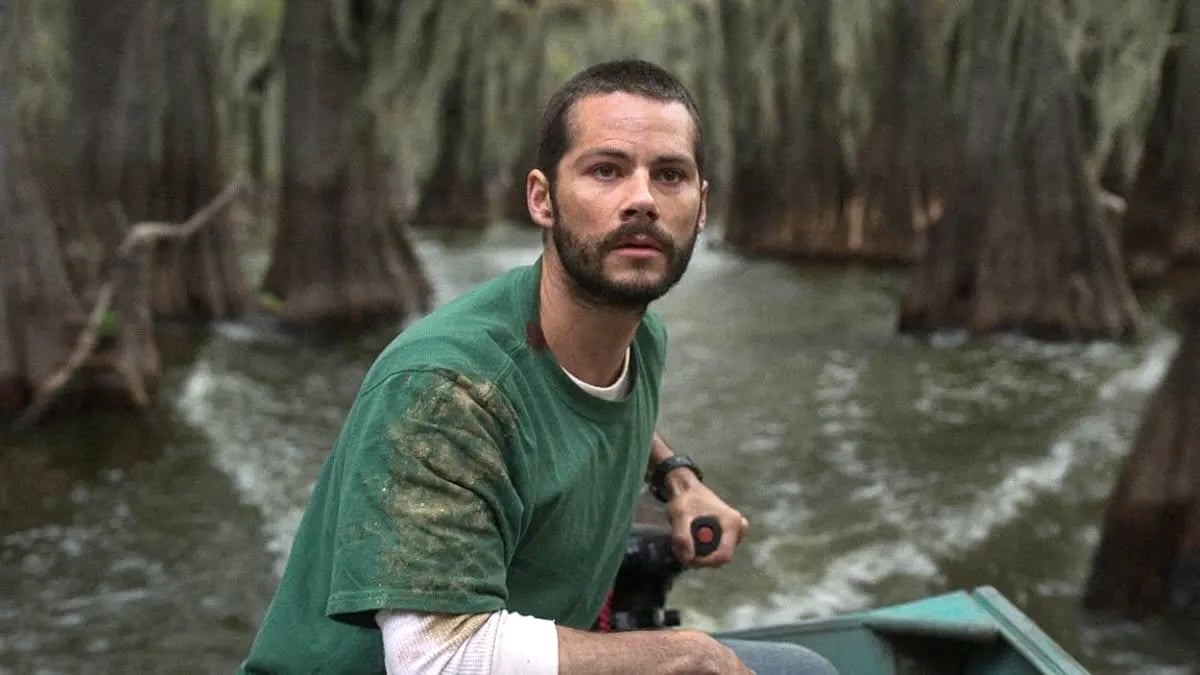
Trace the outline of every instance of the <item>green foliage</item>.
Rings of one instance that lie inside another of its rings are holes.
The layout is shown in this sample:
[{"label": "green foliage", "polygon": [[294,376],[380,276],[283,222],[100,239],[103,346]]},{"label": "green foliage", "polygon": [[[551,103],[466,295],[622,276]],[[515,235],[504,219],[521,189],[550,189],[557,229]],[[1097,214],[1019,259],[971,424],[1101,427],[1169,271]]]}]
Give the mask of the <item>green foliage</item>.
[{"label": "green foliage", "polygon": [[277,314],[281,312],[283,307],[283,300],[273,293],[263,291],[259,293],[258,299],[259,305],[264,311],[273,314]]},{"label": "green foliage", "polygon": [[119,320],[119,315],[114,311],[110,309],[102,314],[97,331],[97,337],[101,340],[112,339],[116,337]]}]

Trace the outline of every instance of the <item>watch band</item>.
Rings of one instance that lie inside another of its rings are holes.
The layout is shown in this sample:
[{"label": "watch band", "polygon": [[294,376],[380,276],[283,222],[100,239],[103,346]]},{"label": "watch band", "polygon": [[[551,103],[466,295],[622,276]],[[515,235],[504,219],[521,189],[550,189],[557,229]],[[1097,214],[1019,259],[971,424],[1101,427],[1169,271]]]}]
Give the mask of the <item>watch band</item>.
[{"label": "watch band", "polygon": [[649,490],[654,497],[664,503],[669,501],[666,486],[666,477],[669,472],[679,468],[686,468],[691,470],[702,483],[703,473],[695,462],[690,457],[676,454],[655,465],[648,478]]}]

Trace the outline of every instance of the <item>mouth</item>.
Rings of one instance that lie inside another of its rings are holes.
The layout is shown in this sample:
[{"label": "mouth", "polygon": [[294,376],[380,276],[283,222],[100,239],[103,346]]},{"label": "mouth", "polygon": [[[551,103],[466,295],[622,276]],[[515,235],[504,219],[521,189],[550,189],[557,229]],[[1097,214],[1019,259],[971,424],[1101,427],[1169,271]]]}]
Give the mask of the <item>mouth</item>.
[{"label": "mouth", "polygon": [[663,246],[658,240],[651,236],[642,234],[627,238],[619,241],[615,247],[615,250],[628,253],[640,253],[644,254],[661,253],[663,250]]}]

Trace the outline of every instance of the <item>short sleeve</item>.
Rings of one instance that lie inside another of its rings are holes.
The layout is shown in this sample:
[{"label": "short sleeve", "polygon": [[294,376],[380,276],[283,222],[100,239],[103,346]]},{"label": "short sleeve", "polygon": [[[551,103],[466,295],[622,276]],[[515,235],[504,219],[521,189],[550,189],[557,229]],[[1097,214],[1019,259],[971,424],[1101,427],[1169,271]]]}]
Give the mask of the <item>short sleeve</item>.
[{"label": "short sleeve", "polygon": [[386,609],[455,613],[490,612],[504,607],[507,599],[506,571],[515,543],[522,505],[510,479],[504,456],[515,430],[515,414],[495,384],[450,372],[396,372],[363,392],[351,413],[337,450],[345,452],[334,524],[330,591],[326,611],[332,617],[358,624],[373,625],[370,612]]}]

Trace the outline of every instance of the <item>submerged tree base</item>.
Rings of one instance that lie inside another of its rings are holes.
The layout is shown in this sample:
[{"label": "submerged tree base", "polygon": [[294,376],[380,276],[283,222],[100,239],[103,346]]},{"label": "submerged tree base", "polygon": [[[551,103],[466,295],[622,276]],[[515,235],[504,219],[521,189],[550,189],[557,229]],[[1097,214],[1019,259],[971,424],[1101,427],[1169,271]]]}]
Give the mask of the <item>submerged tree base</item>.
[{"label": "submerged tree base", "polygon": [[1200,618],[1200,294],[1195,294],[1183,309],[1184,329],[1181,345],[1160,388],[1147,405],[1133,450],[1126,460],[1106,511],[1104,529],[1084,595],[1084,605],[1090,609],[1114,611],[1138,617],[1163,612],[1178,613]]},{"label": "submerged tree base", "polygon": [[1029,3],[1014,18],[1005,3],[974,2],[964,29],[971,45],[961,155],[954,164],[962,169],[947,200],[945,215],[931,228],[923,261],[916,267],[901,310],[900,329],[911,333],[964,328],[974,334],[1015,331],[1046,340],[1123,339],[1135,332],[1139,309],[1127,280],[1115,235],[1102,217],[1096,188],[1085,171],[1080,110],[1062,47],[1053,40],[1061,18],[1054,3]]}]

